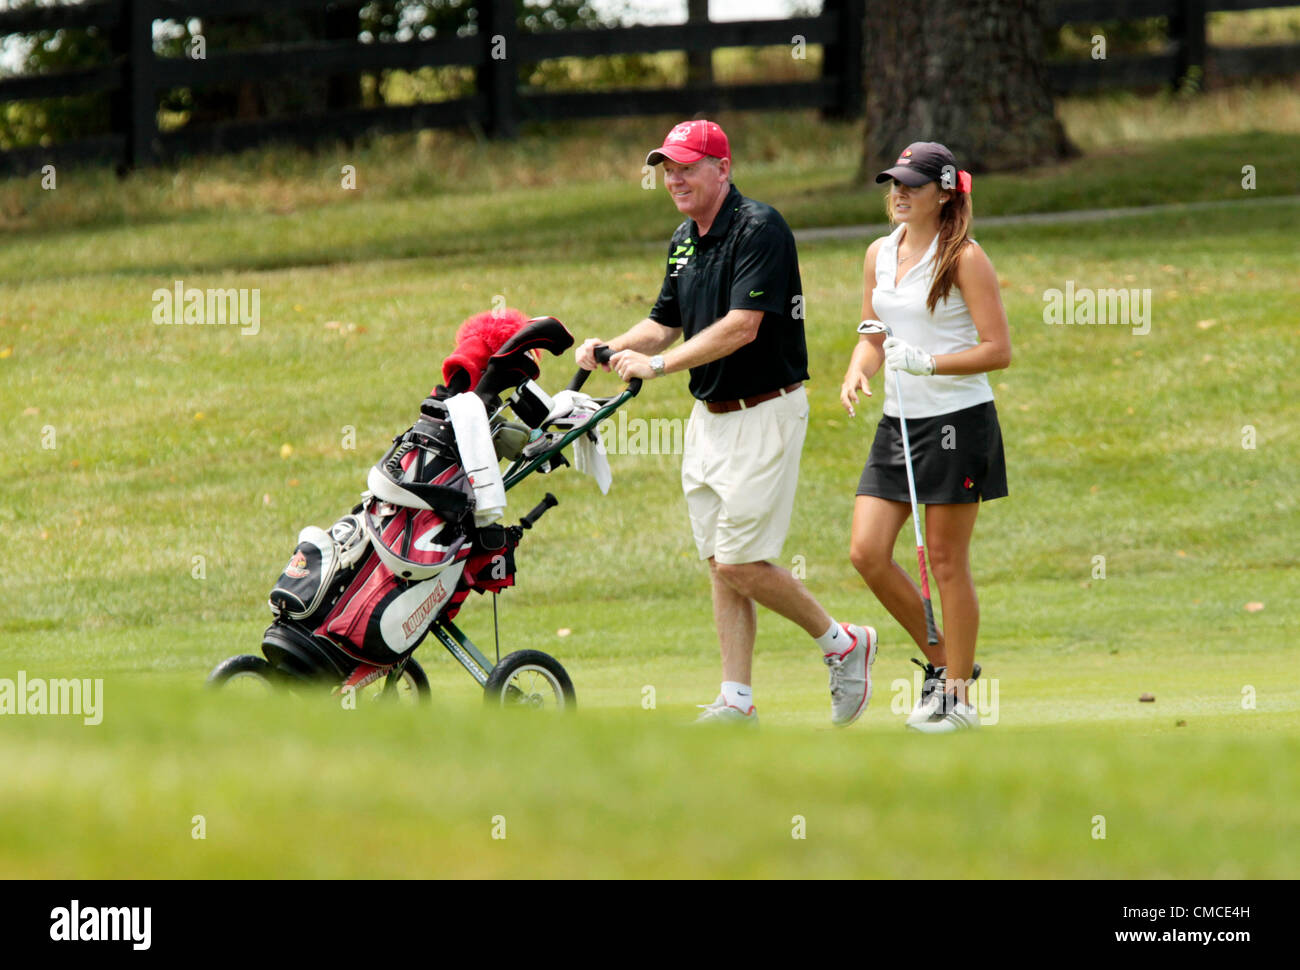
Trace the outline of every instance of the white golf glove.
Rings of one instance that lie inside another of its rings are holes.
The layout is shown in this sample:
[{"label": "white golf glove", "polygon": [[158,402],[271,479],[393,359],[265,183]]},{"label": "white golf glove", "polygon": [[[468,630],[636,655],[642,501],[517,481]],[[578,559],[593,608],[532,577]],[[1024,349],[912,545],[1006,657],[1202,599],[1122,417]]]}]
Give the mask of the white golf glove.
[{"label": "white golf glove", "polygon": [[935,361],[933,356],[895,337],[888,337],[883,344],[886,362],[893,369],[920,376],[929,376],[935,373]]}]

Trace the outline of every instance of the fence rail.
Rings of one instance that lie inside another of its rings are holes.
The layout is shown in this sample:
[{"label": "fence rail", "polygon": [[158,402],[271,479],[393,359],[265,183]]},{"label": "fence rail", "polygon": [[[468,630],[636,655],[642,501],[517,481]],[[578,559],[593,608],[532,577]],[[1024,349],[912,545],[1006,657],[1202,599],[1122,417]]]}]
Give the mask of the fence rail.
[{"label": "fence rail", "polygon": [[[713,22],[528,33],[517,28],[514,0],[476,0],[476,33],[423,40],[363,43],[357,37],[360,0],[278,0],[276,11],[327,12],[334,26],[329,39],[267,45],[249,50],[212,52],[202,59],[158,56],[153,47],[153,22],[259,16],[266,11],[264,0],[90,0],[76,5],[29,7],[0,13],[0,35],[97,28],[109,41],[112,55],[103,65],[47,74],[0,78],[0,103],[104,93],[109,95],[111,134],[0,153],[0,171],[20,172],[54,162],[109,161],[123,169],[153,164],[182,154],[241,150],[274,139],[301,143],[428,127],[475,126],[493,137],[513,138],[522,122],[707,111],[807,107],[841,118],[862,113],[865,0],[825,0],[821,14],[778,21]],[[1056,0],[1045,8],[1046,25],[1093,24],[1153,17],[1168,18],[1170,44],[1165,52],[1153,55],[1051,63],[1048,71],[1057,94],[1177,84],[1195,67],[1219,79],[1300,73],[1300,44],[1229,48],[1206,45],[1206,13],[1293,5],[1297,0]],[[161,92],[231,82],[266,81],[288,76],[327,78],[359,90],[361,73],[452,66],[474,69],[474,94],[440,102],[358,109],[355,97],[320,113],[193,125],[162,132],[157,123]],[[576,58],[675,51],[699,54],[730,47],[789,46],[797,39],[823,48],[822,75],[814,80],[735,85],[693,84],[672,88],[556,92],[520,85],[519,65],[563,57]]]}]

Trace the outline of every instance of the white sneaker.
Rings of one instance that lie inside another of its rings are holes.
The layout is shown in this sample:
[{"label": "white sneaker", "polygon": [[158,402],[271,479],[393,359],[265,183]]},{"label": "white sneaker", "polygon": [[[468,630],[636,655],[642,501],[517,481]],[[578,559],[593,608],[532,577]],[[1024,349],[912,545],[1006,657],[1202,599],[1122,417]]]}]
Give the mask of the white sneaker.
[{"label": "white sneaker", "polygon": [[925,733],[949,733],[980,728],[978,710],[973,706],[957,700],[954,694],[936,691],[929,702],[931,710],[928,717],[917,723],[907,723],[909,729]]},{"label": "white sneaker", "polygon": [[932,689],[928,692],[924,692],[905,721],[905,726],[909,728],[927,722],[941,703],[940,695],[943,691]]},{"label": "white sneaker", "polygon": [[[931,663],[912,658],[912,662],[922,669],[924,676],[920,696],[904,724],[909,727],[927,720],[934,712],[941,699],[936,695],[943,692],[946,670],[945,666],[934,667]],[[977,662],[973,667],[971,683],[979,678],[981,671],[981,666]]]},{"label": "white sneaker", "polygon": [[712,705],[696,705],[703,710],[694,723],[717,724],[725,723],[740,724],[757,727],[758,717],[755,706],[751,705],[747,712],[726,703],[725,697],[721,693]]},{"label": "white sneaker", "polygon": [[876,657],[878,646],[877,634],[873,628],[847,624],[841,625],[854,644],[841,654],[824,655],[824,662],[829,669],[829,685],[832,702],[832,724],[843,727],[851,724],[867,709],[873,689],[870,668]]}]

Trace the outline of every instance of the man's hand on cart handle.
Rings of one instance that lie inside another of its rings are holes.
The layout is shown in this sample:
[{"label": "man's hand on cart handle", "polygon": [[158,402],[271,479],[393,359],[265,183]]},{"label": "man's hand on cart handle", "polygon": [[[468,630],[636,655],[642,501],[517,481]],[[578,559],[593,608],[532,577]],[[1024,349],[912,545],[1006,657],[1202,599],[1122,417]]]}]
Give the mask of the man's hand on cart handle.
[{"label": "man's hand on cart handle", "polygon": [[[605,371],[612,370],[608,363],[609,357],[609,352],[603,341],[597,338],[590,338],[577,348],[575,352],[575,360],[580,368],[590,371],[601,365]],[[607,351],[602,355],[597,353],[598,348]]]}]

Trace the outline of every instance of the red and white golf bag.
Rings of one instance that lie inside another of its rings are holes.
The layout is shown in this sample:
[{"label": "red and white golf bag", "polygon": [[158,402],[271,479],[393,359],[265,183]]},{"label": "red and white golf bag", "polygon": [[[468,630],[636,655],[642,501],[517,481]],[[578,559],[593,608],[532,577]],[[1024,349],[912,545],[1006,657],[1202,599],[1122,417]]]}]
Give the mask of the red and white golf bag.
[{"label": "red and white golf bag", "polygon": [[[557,354],[572,345],[572,335],[554,318],[505,321],[490,313],[468,320],[459,333],[457,353],[443,364],[448,384],[424,401],[417,423],[396,438],[386,455],[370,469],[362,502],[327,531],[313,526],[302,530],[297,548],[268,599],[278,627],[292,627],[295,632],[268,631],[263,650],[302,658],[303,639],[338,650],[356,662],[387,668],[412,652],[438,618],[453,619],[470,590],[495,591],[514,585],[516,532],[490,519],[486,497],[476,525],[475,486],[484,489],[482,469],[489,467],[500,477],[486,418],[481,419],[482,442],[457,442],[453,424],[472,383],[474,394],[500,405],[495,395],[538,376],[537,356],[545,349]],[[475,481],[465,470],[462,453],[478,462]]]},{"label": "red and white golf bag", "polygon": [[472,491],[452,444],[450,424],[435,418],[424,417],[397,439],[385,457],[370,470],[362,504],[327,531],[311,526],[300,532],[299,545],[268,600],[274,615],[296,620],[356,660],[380,666],[392,664],[415,648],[441,613],[453,617],[470,589],[499,589],[513,584],[513,556],[508,548],[476,552],[474,538],[496,546],[497,530],[473,528]]}]

